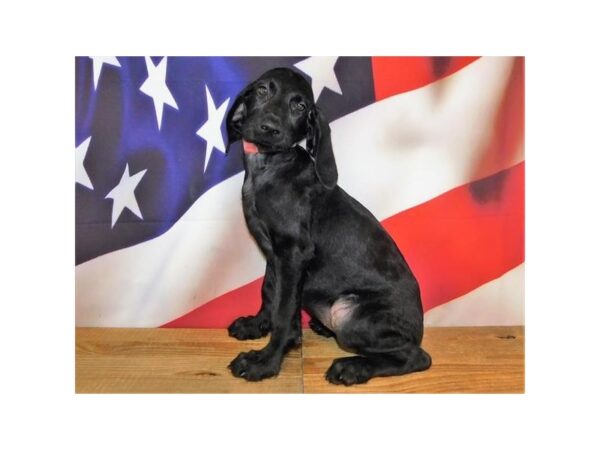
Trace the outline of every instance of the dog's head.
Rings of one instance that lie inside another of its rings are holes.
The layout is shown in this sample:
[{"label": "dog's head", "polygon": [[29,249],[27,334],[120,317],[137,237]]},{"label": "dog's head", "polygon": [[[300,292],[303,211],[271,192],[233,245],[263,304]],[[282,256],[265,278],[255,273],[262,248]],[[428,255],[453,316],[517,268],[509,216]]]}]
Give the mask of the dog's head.
[{"label": "dog's head", "polygon": [[305,139],[308,151],[315,164],[317,176],[323,185],[331,189],[337,183],[337,170],[332,149],[329,125],[321,112],[317,109],[310,84],[303,76],[288,68],[277,68],[267,72],[244,89],[236,99],[227,116],[228,148],[230,144],[242,138],[245,152],[271,153],[288,151],[297,143]]}]

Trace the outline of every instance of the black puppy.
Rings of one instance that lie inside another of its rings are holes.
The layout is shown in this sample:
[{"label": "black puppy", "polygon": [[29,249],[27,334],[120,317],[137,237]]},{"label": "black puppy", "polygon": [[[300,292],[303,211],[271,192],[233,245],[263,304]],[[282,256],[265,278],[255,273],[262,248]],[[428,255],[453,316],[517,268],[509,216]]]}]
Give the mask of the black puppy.
[{"label": "black puppy", "polygon": [[[236,319],[229,328],[229,334],[238,339],[255,339],[272,332],[268,345],[259,351],[240,353],[229,365],[233,375],[254,381],[278,374],[286,350],[301,343],[300,309],[305,309],[311,316],[310,328],[323,336],[334,336],[340,346],[361,356],[336,359],[325,375],[331,383],[348,385],[365,382],[375,376],[399,375],[430,368],[431,358],[420,346],[423,334],[423,314],[418,283],[394,242],[372,214],[337,185],[337,172],[328,123],[315,105],[310,84],[299,74],[290,69],[278,68],[267,72],[243,91],[235,101],[227,117],[229,143],[243,139],[245,176],[242,192],[243,208],[248,227],[268,261],[262,289],[262,305],[257,315]],[[306,137],[306,148],[296,145]]]}]

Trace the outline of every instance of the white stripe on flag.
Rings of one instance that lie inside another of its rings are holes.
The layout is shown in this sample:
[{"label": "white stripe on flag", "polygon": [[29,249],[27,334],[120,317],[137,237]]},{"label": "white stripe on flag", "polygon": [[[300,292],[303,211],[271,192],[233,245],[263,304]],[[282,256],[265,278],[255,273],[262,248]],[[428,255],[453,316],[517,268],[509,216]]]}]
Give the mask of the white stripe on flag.
[{"label": "white stripe on flag", "polygon": [[[332,124],[334,151],[338,164],[339,184],[379,218],[383,219],[435,197],[453,188],[472,181],[483,150],[489,141],[498,109],[509,78],[513,62],[513,58],[497,57],[479,59],[451,76],[429,85],[370,105]],[[487,176],[522,161],[522,153],[508,163],[480,176]]]},{"label": "white stripe on flag", "polygon": [[185,313],[210,299],[254,280],[264,272],[264,260],[247,230],[243,216],[240,195],[244,174],[240,173],[204,194],[168,232],[152,240],[101,256],[76,267],[76,325],[81,326],[144,327],[158,326]]},{"label": "white stripe on flag", "polygon": [[524,263],[497,278],[458,298],[432,309],[425,314],[425,326],[501,326],[524,325]]},{"label": "white stripe on flag", "polygon": [[[418,90],[385,99],[331,123],[334,150],[340,175],[340,185],[364,204],[381,220],[470,181],[478,160],[476,156],[487,141],[511,66],[510,58],[482,58],[449,77]],[[264,259],[247,231],[242,212],[240,194],[243,175],[239,174],[219,184],[200,197],[183,217],[166,233],[147,242],[101,256],[76,267],[76,322],[77,326],[153,327],[173,320],[216,297],[256,279],[264,274]],[[494,170],[501,170],[521,160],[521,156]]]}]

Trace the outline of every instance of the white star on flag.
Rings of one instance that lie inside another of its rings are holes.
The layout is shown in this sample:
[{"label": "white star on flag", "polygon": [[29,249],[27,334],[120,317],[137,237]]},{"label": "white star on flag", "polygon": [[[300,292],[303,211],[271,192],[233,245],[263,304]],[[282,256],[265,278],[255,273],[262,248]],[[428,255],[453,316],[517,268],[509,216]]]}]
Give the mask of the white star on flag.
[{"label": "white star on flag", "polygon": [[115,225],[124,208],[127,208],[140,218],[143,219],[135,195],[134,191],[148,169],[144,169],[130,177],[128,165],[126,163],[126,167],[121,179],[117,186],[108,193],[105,198],[109,198],[113,200],[111,229]]},{"label": "white star on flag", "polygon": [[323,90],[326,87],[342,96],[342,92],[334,70],[338,57],[310,57],[295,64],[295,67],[307,74],[311,79],[315,103],[317,101]]},{"label": "white star on flag", "polygon": [[75,155],[75,181],[88,188],[92,190],[94,189],[88,174],[84,166],[84,162],[89,146],[91,140],[91,136],[85,140],[76,148]]},{"label": "white star on flag", "polygon": [[93,60],[93,69],[94,89],[98,88],[97,87],[99,78],[104,64],[109,64],[114,66],[121,67],[119,62],[116,57],[112,56],[94,56],[89,58]]},{"label": "white star on flag", "polygon": [[154,65],[150,57],[145,57],[146,67],[147,67],[148,77],[144,82],[140,88],[140,91],[153,98],[158,124],[158,128],[160,131],[161,126],[163,107],[166,104],[178,110],[178,106],[166,83],[167,57],[164,57],[157,66]]},{"label": "white star on flag", "polygon": [[207,85],[205,85],[207,100],[208,119],[197,132],[196,134],[204,139],[207,143],[204,164],[204,169],[205,173],[213,147],[225,154],[225,146],[221,128],[230,98],[227,98],[217,109]]}]

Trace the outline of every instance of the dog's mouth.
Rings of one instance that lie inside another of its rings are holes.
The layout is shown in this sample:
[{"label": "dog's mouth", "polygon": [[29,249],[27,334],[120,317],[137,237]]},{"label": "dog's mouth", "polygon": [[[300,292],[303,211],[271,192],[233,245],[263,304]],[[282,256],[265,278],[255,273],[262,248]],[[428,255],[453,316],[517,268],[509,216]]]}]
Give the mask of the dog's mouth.
[{"label": "dog's mouth", "polygon": [[251,142],[247,141],[243,139],[242,141],[244,153],[249,154],[255,154],[259,152],[258,147],[257,145]]},{"label": "dog's mouth", "polygon": [[243,150],[245,154],[270,153],[275,153],[280,152],[298,145],[305,149],[306,149],[306,140],[304,137],[302,140],[295,143],[292,146],[286,147],[273,146],[262,142],[256,141],[250,141],[242,138],[242,142]]},{"label": "dog's mouth", "polygon": [[245,154],[270,153],[275,153],[284,150],[278,146],[273,145],[268,143],[254,140],[252,141],[242,138],[242,142],[243,150]]}]

